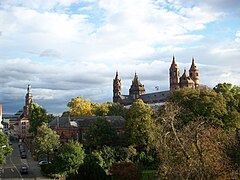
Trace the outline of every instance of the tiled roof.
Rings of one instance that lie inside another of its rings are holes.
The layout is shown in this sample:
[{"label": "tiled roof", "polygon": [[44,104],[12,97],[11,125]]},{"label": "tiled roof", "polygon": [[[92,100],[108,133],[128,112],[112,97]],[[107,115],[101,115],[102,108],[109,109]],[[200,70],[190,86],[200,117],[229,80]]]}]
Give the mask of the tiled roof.
[{"label": "tiled roof", "polygon": [[[100,116],[78,116],[74,117],[58,117],[56,118],[52,121],[49,124],[50,127],[55,127],[57,126],[65,128],[72,127],[90,127],[90,124],[94,122],[99,118],[101,118]],[[106,116],[102,118],[105,118],[106,118],[109,123],[114,127],[124,127],[125,123],[125,119],[121,116]]]}]

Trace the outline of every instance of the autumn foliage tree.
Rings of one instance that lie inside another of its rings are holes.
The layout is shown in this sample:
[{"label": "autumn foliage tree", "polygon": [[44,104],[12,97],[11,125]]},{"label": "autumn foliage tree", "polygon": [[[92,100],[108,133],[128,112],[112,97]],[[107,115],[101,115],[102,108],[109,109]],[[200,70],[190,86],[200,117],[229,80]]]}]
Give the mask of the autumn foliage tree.
[{"label": "autumn foliage tree", "polygon": [[69,114],[72,116],[92,116],[94,115],[92,111],[92,107],[91,104],[90,99],[85,99],[81,96],[77,96],[79,97],[72,98],[71,101],[69,101],[67,106],[69,107]]},{"label": "autumn foliage tree", "polygon": [[159,173],[160,178],[165,179],[225,179],[229,178],[232,179],[236,178],[236,172],[233,167],[233,165],[229,159],[226,152],[229,146],[229,143],[233,143],[234,136],[229,134],[221,128],[214,127],[209,124],[207,119],[200,117],[193,120],[184,126],[180,125],[177,117],[181,113],[181,109],[176,104],[166,103],[157,119],[157,126],[156,131],[153,132],[156,137],[155,142],[156,150],[162,163],[160,164]]}]

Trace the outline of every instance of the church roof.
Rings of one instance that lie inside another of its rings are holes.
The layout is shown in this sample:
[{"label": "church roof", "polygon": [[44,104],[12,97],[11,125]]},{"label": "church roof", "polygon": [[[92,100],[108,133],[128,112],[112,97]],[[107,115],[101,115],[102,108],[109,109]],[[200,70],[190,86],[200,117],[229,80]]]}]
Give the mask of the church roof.
[{"label": "church roof", "polygon": [[153,102],[151,103],[156,102],[162,102],[166,100],[170,95],[170,91],[160,91],[162,92],[157,92],[145,94],[141,96],[141,98],[144,102],[148,103],[151,102],[149,103]]},{"label": "church roof", "polygon": [[[79,127],[86,128],[90,127],[91,123],[95,122],[98,118],[102,118],[98,116],[76,116],[74,117],[58,117],[51,121],[49,124],[50,127],[54,127],[58,126],[64,128],[75,127]],[[123,127],[125,124],[125,119],[121,116],[105,116],[106,120],[114,127]]]},{"label": "church roof", "polygon": [[197,66],[196,66],[194,58],[192,58],[192,63],[190,68],[190,72],[192,70],[197,70]]},{"label": "church roof", "polygon": [[130,88],[131,91],[136,91],[141,90],[145,91],[144,85],[142,84],[138,78],[137,74],[135,73],[133,81],[132,79],[132,84]]},{"label": "church roof", "polygon": [[176,62],[175,57],[173,55],[172,65],[171,63],[170,69],[174,69],[178,68],[178,66]]},{"label": "church roof", "polygon": [[184,84],[186,83],[190,84],[188,83],[194,84],[194,82],[188,75],[186,71],[186,69],[184,69],[184,73],[183,74],[180,78],[180,83]]}]

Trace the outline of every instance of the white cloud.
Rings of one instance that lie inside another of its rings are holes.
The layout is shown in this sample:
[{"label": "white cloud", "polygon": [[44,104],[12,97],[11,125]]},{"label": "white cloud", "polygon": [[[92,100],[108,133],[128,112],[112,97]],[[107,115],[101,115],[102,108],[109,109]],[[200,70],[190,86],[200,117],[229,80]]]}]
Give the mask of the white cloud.
[{"label": "white cloud", "polygon": [[[226,17],[227,11],[222,11],[227,1],[221,0],[222,5],[216,4],[215,0],[208,3],[204,1],[198,2],[190,0],[185,1],[177,0],[159,0],[155,1],[149,0],[96,0],[29,0],[9,1],[5,0],[0,2],[0,60],[0,81],[2,85],[1,94],[4,94],[3,98],[4,102],[10,101],[12,97],[17,97],[19,106],[24,97],[26,85],[31,82],[36,100],[40,103],[46,104],[46,108],[53,112],[63,110],[70,98],[79,95],[83,95],[95,101],[112,101],[112,81],[115,71],[118,69],[123,81],[123,90],[127,95],[135,70],[149,93],[155,90],[156,83],[163,90],[169,89],[168,74],[172,54],[175,55],[182,71],[184,67],[188,67],[193,55],[200,68],[201,82],[211,86],[223,80],[228,80],[233,83],[239,84],[239,70],[234,67],[239,64],[240,49],[239,40],[240,36],[239,29],[235,30],[231,27],[223,27],[229,29],[228,33],[234,32],[233,39],[219,37],[211,39],[208,33],[219,33],[209,29],[209,23],[213,26],[222,18]],[[211,65],[218,64],[217,68]]]}]

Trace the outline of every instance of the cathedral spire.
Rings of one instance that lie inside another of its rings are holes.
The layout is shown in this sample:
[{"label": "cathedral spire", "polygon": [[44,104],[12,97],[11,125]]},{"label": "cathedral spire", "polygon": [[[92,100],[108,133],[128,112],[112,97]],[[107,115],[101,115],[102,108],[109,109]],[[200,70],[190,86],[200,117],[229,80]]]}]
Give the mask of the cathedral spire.
[{"label": "cathedral spire", "polygon": [[31,86],[32,85],[28,84],[27,91],[25,98],[24,114],[25,119],[26,118],[29,118],[29,111],[32,101],[32,97],[33,97],[31,93]]},{"label": "cathedral spire", "polygon": [[113,79],[113,102],[118,102],[119,100],[119,96],[123,95],[122,94],[122,89],[121,84],[122,86],[121,79],[119,77],[118,71],[116,71],[115,79]]},{"label": "cathedral spire", "polygon": [[197,67],[195,63],[195,59],[193,57],[192,59],[192,63],[190,68],[189,71],[190,78],[194,81],[196,89],[197,88],[199,88],[199,73]]},{"label": "cathedral spire", "polygon": [[172,63],[169,70],[170,76],[170,92],[172,93],[177,89],[179,88],[179,81],[180,75],[180,71],[177,64],[174,56],[173,55]]}]

